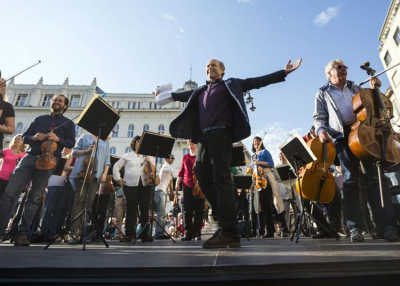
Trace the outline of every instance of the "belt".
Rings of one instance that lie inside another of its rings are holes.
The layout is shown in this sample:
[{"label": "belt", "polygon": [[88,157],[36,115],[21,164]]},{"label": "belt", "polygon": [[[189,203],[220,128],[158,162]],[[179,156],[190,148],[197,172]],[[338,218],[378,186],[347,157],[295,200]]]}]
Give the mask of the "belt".
[{"label": "belt", "polygon": [[203,134],[204,134],[210,131],[215,130],[227,128],[229,127],[225,125],[217,125],[219,126],[214,126],[208,127],[203,129]]}]

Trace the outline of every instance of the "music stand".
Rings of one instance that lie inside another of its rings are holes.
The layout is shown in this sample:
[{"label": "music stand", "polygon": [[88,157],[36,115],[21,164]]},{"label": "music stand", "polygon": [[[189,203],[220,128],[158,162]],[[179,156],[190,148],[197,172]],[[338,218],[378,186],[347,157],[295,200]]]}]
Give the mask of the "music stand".
[{"label": "music stand", "polygon": [[[96,163],[98,152],[99,139],[106,140],[112,129],[118,121],[120,117],[118,113],[114,110],[112,106],[102,99],[99,95],[95,94],[90,101],[76,122],[76,124],[93,134],[97,134],[97,139],[89,160],[93,159]],[[82,240],[83,244],[82,250],[85,251],[86,247],[87,231],[87,220],[89,215],[95,230],[93,233],[97,233],[107,248],[110,247],[106,241],[91,212],[87,207],[88,192],[92,185],[95,178],[89,183],[86,183],[86,178],[92,178],[94,169],[93,167],[90,174],[88,174],[89,168],[87,169],[80,192],[82,193],[85,189],[84,200],[84,208],[70,223],[65,229],[70,229],[68,228],[84,214],[83,230],[84,228]],[[44,247],[45,251],[58,237],[60,237],[64,231],[63,228],[59,233],[49,244]],[[78,239],[75,236],[74,239]]]},{"label": "music stand", "polygon": [[244,166],[246,165],[245,159],[244,150],[243,146],[233,146],[232,151],[231,163],[231,167],[235,167]]},{"label": "music stand", "polygon": [[[296,170],[316,160],[315,156],[311,150],[300,136],[301,135],[294,135],[289,141],[285,143],[281,146],[279,148],[287,159],[290,166]],[[305,216],[305,203],[302,196],[302,191],[300,181],[300,176],[297,175],[297,183],[299,187],[300,201],[302,208],[301,214],[297,219],[296,226],[291,238],[291,241],[293,241],[296,232],[296,243],[298,243],[301,227],[303,220]],[[321,226],[330,234],[338,240],[338,238],[332,234],[333,233],[317,220],[309,212],[309,215],[317,224]]]},{"label": "music stand", "polygon": [[[152,132],[148,131],[143,131],[142,135],[140,139],[138,148],[137,153],[142,155],[151,156],[155,157],[155,176],[157,173],[157,162],[158,158],[166,158],[172,153],[172,149],[175,142],[175,140],[173,137]],[[141,237],[143,232],[147,230],[148,226],[151,229],[154,221],[162,229],[165,235],[175,243],[173,239],[158,222],[154,219],[153,210],[151,210],[151,216],[147,222],[142,228],[138,236]],[[153,201],[154,190],[151,190],[151,201]],[[137,238],[134,238],[133,244],[137,243]],[[144,239],[142,238],[142,242],[145,243]]]}]

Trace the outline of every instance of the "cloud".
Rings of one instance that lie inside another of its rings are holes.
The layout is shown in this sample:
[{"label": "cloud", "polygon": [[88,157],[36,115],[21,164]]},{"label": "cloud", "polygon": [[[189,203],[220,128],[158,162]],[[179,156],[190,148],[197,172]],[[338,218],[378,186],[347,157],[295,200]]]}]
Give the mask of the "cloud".
[{"label": "cloud", "polygon": [[251,3],[251,0],[237,0],[238,3]]},{"label": "cloud", "polygon": [[177,22],[178,20],[176,18],[169,14],[166,14],[162,17],[167,20],[171,20]]},{"label": "cloud", "polygon": [[320,28],[321,28],[330,22],[332,18],[336,17],[337,16],[340,9],[339,5],[335,7],[330,7],[318,14],[314,20],[314,25]]},{"label": "cloud", "polygon": [[184,33],[184,29],[183,28],[179,28],[180,32],[183,33]]},{"label": "cloud", "polygon": [[275,164],[279,163],[278,157],[279,151],[280,153],[279,147],[287,141],[291,136],[288,134],[294,135],[297,133],[303,136],[306,132],[301,128],[296,128],[289,130],[284,129],[279,122],[276,122],[271,124],[267,124],[264,130],[252,130],[252,135],[244,140],[243,142],[250,153],[252,153],[251,149],[252,141],[255,135],[265,139],[264,140],[263,143],[265,147],[271,154]]}]

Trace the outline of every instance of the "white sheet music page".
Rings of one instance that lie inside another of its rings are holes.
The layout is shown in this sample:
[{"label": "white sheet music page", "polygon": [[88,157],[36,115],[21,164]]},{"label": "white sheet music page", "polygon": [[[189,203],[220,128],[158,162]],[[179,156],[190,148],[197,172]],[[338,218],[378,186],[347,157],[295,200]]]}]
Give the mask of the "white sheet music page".
[{"label": "white sheet music page", "polygon": [[157,105],[162,106],[174,101],[171,94],[172,90],[172,85],[173,84],[169,83],[158,87],[157,88],[156,90],[160,92],[159,93],[156,97],[155,102]]}]

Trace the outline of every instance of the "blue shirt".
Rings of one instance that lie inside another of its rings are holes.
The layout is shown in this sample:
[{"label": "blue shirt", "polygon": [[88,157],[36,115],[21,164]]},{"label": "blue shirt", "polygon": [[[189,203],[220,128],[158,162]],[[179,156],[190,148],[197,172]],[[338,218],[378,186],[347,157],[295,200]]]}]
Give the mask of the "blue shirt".
[{"label": "blue shirt", "polygon": [[[51,128],[54,122],[56,127],[61,126],[61,127],[56,129],[54,132],[59,138],[59,142],[57,142],[57,148],[54,155],[60,159],[62,150],[65,147],[69,148],[73,148],[75,141],[75,124],[67,118],[62,115],[64,114],[57,114],[52,117],[51,114],[36,117],[31,123],[27,129],[22,135],[24,144],[29,144],[29,147],[26,152],[32,155],[38,155],[42,154],[41,146],[44,141],[35,141],[31,139],[38,133],[42,133],[45,134],[49,133]],[[70,121],[67,123],[65,122]],[[62,126],[60,125],[65,124]]]},{"label": "blue shirt", "polygon": [[[265,149],[263,149],[258,153],[258,157],[257,160],[260,161],[268,163],[268,164],[272,169],[274,165],[274,163],[272,157],[269,151]],[[256,165],[252,164],[253,170],[255,170],[255,166]],[[254,160],[255,154],[252,155],[252,160]],[[263,168],[265,168],[265,166],[260,166]]]},{"label": "blue shirt", "polygon": [[[95,144],[93,137],[89,134],[83,134],[78,140],[75,147],[74,147],[72,152],[72,156],[77,157],[77,160],[71,173],[70,178],[73,179],[77,178],[80,171],[83,170],[83,161],[86,157],[90,157],[91,154],[82,155],[78,157],[76,155],[76,151],[87,150],[94,142]],[[93,171],[95,172],[94,177],[99,180],[100,176],[103,174],[105,165],[111,165],[110,160],[110,148],[109,141],[104,141],[100,139],[98,147],[96,151],[96,159]]]}]

